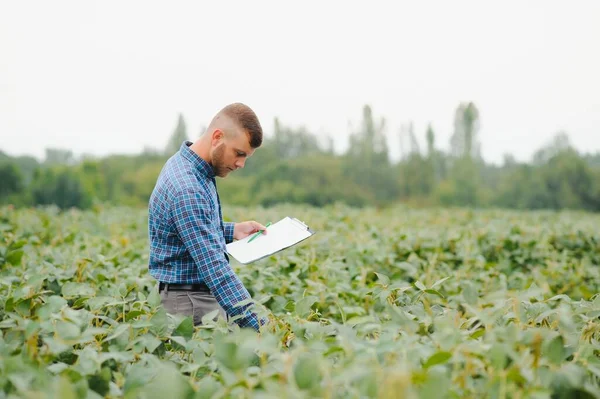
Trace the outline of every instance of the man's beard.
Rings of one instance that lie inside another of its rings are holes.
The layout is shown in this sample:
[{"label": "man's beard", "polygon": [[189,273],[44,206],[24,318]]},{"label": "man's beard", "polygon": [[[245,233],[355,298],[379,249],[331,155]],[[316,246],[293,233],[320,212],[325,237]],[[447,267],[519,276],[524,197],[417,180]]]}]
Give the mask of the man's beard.
[{"label": "man's beard", "polygon": [[224,165],[224,161],[225,145],[226,144],[222,143],[214,150],[212,157],[212,165],[213,171],[215,175],[221,177],[225,177],[231,170]]}]

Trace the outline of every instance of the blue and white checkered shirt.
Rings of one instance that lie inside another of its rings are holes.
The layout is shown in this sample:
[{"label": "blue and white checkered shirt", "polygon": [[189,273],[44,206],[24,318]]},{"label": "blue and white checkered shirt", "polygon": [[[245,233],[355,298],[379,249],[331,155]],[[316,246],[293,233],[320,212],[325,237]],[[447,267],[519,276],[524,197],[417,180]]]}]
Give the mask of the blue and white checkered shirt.
[{"label": "blue and white checkered shirt", "polygon": [[[226,252],[226,244],[233,241],[234,223],[223,223],[220,202],[216,186],[214,170],[209,164],[188,147],[193,143],[185,141],[179,151],[167,161],[160,174],[149,201],[149,235],[150,245],[149,272],[157,280],[165,283],[194,284],[205,283],[218,302],[228,315],[235,316],[244,312],[249,305],[234,307],[236,303],[250,298],[250,294],[229,265],[229,259]],[[259,328],[257,315],[248,311],[244,317],[236,321],[242,327]]]}]

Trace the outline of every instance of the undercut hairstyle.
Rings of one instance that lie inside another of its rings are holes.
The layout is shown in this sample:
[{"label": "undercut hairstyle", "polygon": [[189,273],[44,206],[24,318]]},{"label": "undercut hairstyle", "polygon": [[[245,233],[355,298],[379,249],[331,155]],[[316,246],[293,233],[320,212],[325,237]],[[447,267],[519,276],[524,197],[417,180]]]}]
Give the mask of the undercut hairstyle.
[{"label": "undercut hairstyle", "polygon": [[249,143],[252,148],[257,148],[261,146],[263,137],[263,133],[261,125],[254,111],[246,105],[242,103],[233,103],[223,108],[219,113],[227,116],[240,127],[246,131],[249,137]]}]

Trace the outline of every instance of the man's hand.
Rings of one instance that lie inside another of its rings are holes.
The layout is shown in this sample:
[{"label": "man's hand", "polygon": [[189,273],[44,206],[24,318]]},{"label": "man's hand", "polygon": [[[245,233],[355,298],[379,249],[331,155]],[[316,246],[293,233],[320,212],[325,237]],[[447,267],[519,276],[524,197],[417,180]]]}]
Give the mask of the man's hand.
[{"label": "man's hand", "polygon": [[242,222],[234,224],[234,239],[239,240],[244,238],[261,230],[264,230],[263,234],[267,234],[266,227],[259,223],[255,221],[245,221],[247,222]]}]

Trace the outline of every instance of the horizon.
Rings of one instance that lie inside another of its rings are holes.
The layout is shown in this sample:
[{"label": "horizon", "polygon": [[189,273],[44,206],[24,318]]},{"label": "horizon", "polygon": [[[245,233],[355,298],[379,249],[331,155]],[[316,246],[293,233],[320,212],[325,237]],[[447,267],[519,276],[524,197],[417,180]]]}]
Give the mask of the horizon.
[{"label": "horizon", "polygon": [[[13,154],[0,147],[0,152],[14,158],[23,157],[33,157],[36,161],[40,163],[44,162],[46,149],[54,149],[71,151],[75,161],[91,158],[92,159],[100,159],[115,156],[135,156],[140,155],[147,151],[163,153],[168,140],[175,129],[176,123],[165,137],[165,141],[161,147],[154,147],[148,146],[142,147],[136,150],[99,153],[82,152],[78,153],[71,148],[59,146],[49,147],[44,148],[41,155],[37,155],[29,153]],[[514,158],[521,163],[532,163],[535,153],[551,143],[555,135],[562,132],[558,131],[537,148],[533,149],[528,159],[520,159]],[[586,151],[573,145],[571,137],[568,132],[564,132],[569,136],[570,146],[582,156],[591,156],[600,155],[600,149],[590,150]],[[483,154],[481,157],[486,164],[496,166],[502,166],[504,163],[504,158],[499,160],[487,160]],[[424,137],[417,136],[421,156],[426,154]],[[396,163],[403,159],[398,152],[392,155],[392,151],[388,148],[391,162]],[[265,139],[263,147],[267,140],[272,139],[272,129],[265,129],[263,123],[263,131]],[[436,140],[435,149],[446,154],[450,153],[449,144],[440,148]],[[334,153],[337,157],[343,155],[347,149],[347,145],[344,145],[341,150],[339,145],[337,146]],[[325,146],[318,135],[308,130],[308,133],[313,134],[322,150],[326,150]],[[193,142],[199,135],[195,138],[191,136],[184,114],[183,115],[189,140]],[[303,126],[288,126],[283,121],[279,120],[283,127],[299,128]],[[513,153],[504,153],[508,155],[515,157]],[[386,135],[389,148],[389,137]],[[409,146],[408,141],[405,145]]]}]

